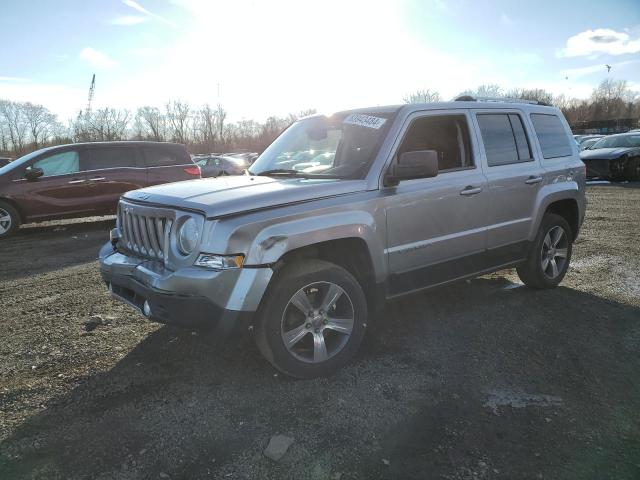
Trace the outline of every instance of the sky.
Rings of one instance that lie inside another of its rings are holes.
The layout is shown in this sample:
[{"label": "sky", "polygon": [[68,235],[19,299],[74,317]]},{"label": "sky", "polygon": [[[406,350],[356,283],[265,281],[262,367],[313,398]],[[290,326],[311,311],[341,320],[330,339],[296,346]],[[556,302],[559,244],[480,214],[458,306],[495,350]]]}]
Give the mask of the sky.
[{"label": "sky", "polygon": [[418,89],[437,89],[446,100],[479,84],[496,83],[506,88],[535,87],[584,99],[604,78],[624,79],[640,92],[640,0],[525,1],[407,0],[262,0],[1,0],[0,17],[0,98],[44,104],[64,121],[86,107],[91,76],[97,74],[93,108],[110,107],[134,109],[143,105],[162,107],[169,100],[184,100],[194,105],[222,103],[231,120],[250,119],[261,121],[270,115],[282,115],[312,108],[327,113],[348,108],[401,103],[404,96]]}]

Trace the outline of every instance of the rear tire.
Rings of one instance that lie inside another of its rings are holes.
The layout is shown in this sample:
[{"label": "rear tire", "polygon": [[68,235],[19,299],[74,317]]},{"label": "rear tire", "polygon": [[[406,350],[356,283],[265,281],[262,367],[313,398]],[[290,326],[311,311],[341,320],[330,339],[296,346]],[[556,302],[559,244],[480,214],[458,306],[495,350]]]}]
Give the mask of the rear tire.
[{"label": "rear tire", "polygon": [[529,287],[540,289],[546,289],[556,287],[563,279],[569,267],[572,251],[573,234],[568,223],[563,217],[556,214],[548,213],[543,216],[540,228],[525,262],[517,266],[517,273],[522,282]]},{"label": "rear tire", "polygon": [[636,157],[628,160],[624,172],[624,179],[632,181],[636,181],[640,180],[640,158]]},{"label": "rear tire", "polygon": [[17,230],[20,224],[20,216],[16,209],[10,204],[6,202],[0,201],[0,239],[6,238],[14,234]]},{"label": "rear tire", "polygon": [[356,279],[344,268],[326,261],[310,259],[296,262],[284,267],[276,276],[259,311],[255,332],[255,339],[259,350],[268,361],[281,372],[296,378],[312,378],[331,375],[350,361],[357,351],[365,333],[367,317],[367,304],[365,294]]}]

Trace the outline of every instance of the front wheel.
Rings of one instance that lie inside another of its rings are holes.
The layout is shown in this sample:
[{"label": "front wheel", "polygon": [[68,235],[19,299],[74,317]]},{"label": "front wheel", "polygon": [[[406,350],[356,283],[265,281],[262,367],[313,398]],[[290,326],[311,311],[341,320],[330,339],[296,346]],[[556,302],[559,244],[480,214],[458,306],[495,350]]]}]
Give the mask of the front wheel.
[{"label": "front wheel", "polygon": [[311,378],[330,375],[348,363],[356,353],[366,330],[367,306],[365,295],[359,283],[348,271],[334,264],[324,261],[312,259],[297,262],[283,268],[277,275],[259,314],[256,329],[256,343],[262,354],[281,372],[296,378]]},{"label": "front wheel", "polygon": [[8,237],[14,233],[18,228],[20,222],[20,218],[18,213],[14,207],[6,202],[0,201],[0,239]]},{"label": "front wheel", "polygon": [[542,289],[552,288],[558,285],[564,277],[568,269],[572,252],[572,244],[573,234],[567,221],[561,216],[554,214],[545,214],[542,220],[540,228],[526,261],[517,266],[517,272],[519,277],[525,285],[535,288]]}]

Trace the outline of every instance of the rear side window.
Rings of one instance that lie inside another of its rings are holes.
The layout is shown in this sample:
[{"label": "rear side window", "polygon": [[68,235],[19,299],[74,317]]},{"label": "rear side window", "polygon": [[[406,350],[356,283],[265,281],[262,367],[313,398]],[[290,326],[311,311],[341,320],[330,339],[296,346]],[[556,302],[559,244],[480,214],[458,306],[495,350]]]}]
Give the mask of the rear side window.
[{"label": "rear side window", "polygon": [[160,148],[143,148],[146,164],[148,167],[171,166],[192,163],[190,160],[183,159],[175,152],[168,149]]},{"label": "rear side window", "polygon": [[572,149],[567,134],[561,121],[556,115],[548,114],[531,114],[531,119],[539,142],[542,150],[543,156],[546,159],[568,156],[572,154]]},{"label": "rear side window", "polygon": [[520,116],[516,114],[505,114],[478,114],[477,117],[485,150],[487,161],[489,166],[497,166],[532,161],[530,147]]},{"label": "rear side window", "polygon": [[91,148],[88,153],[86,163],[86,170],[93,170],[115,168],[136,167],[136,154],[135,149],[124,147],[111,147],[109,148]]}]

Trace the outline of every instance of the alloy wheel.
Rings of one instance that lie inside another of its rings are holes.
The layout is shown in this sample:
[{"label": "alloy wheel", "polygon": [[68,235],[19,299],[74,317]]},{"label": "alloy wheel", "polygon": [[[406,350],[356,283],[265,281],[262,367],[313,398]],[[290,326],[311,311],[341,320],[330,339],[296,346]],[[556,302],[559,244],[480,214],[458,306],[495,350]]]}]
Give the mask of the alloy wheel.
[{"label": "alloy wheel", "polygon": [[4,234],[10,230],[12,225],[12,219],[9,213],[5,210],[1,208],[0,209],[0,235]]},{"label": "alloy wheel", "polygon": [[284,310],[281,323],[281,338],[287,350],[296,358],[301,361],[311,363],[322,363],[342,351],[347,344],[354,328],[355,312],[352,301],[344,289],[335,283],[327,282],[315,282],[300,289],[291,297]]},{"label": "alloy wheel", "polygon": [[542,270],[547,277],[551,279],[558,277],[565,267],[567,261],[569,240],[567,235],[563,228],[559,226],[554,226],[546,234],[543,241],[541,253],[541,264]]}]

